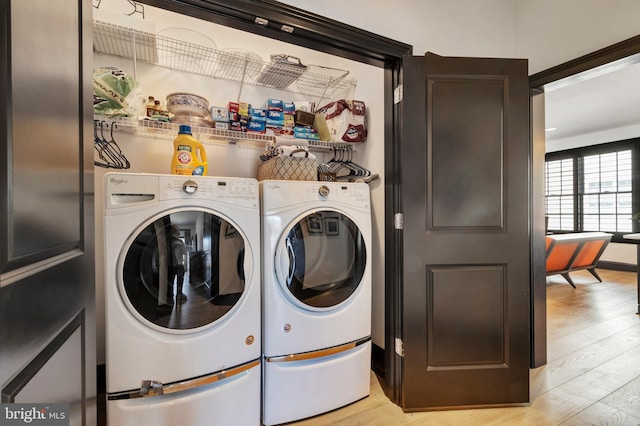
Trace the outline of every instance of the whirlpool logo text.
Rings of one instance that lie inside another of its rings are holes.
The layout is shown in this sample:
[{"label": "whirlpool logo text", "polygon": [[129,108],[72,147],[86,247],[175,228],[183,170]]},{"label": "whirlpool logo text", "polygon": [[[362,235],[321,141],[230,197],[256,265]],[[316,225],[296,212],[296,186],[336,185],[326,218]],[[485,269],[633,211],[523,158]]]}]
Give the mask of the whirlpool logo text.
[{"label": "whirlpool logo text", "polygon": [[69,426],[69,404],[0,404],[0,426],[24,425],[26,424],[42,426]]}]

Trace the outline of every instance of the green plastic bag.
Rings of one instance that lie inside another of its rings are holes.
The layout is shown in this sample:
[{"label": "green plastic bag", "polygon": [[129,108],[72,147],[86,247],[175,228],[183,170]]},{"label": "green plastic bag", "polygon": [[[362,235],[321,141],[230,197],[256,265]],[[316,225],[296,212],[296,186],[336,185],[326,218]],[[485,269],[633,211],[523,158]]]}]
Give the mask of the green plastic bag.
[{"label": "green plastic bag", "polygon": [[98,115],[117,116],[126,116],[135,115],[135,106],[141,102],[137,102],[136,89],[138,85],[137,81],[130,77],[122,70],[114,67],[102,67],[95,70],[93,78],[94,96],[94,114]]}]

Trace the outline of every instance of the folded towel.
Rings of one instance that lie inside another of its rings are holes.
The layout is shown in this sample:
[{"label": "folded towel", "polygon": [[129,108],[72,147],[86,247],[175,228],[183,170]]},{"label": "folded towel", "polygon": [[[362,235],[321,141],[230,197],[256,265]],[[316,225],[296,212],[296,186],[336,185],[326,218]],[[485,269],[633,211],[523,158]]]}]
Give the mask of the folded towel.
[{"label": "folded towel", "polygon": [[308,147],[309,145],[308,141],[299,139],[293,140],[290,138],[279,138],[274,141],[272,140],[267,141],[265,145],[265,151],[269,152],[274,150],[277,148],[275,147],[293,145],[301,147]]},{"label": "folded towel", "polygon": [[274,145],[276,147],[284,145],[291,145],[293,141],[297,147],[298,146],[303,146],[308,147],[309,145],[308,141],[303,139],[297,139],[293,140],[290,138],[276,138]]},{"label": "folded towel", "polygon": [[275,155],[280,156],[287,156],[304,157],[308,157],[308,149],[303,147],[299,147],[294,145],[287,145],[283,146],[275,147]]}]

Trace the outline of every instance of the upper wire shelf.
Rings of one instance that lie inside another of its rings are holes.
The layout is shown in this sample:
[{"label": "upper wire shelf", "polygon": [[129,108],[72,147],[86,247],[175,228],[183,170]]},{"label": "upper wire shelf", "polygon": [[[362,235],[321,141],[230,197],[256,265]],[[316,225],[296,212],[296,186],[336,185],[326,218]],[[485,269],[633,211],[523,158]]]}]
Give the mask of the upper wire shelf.
[{"label": "upper wire shelf", "polygon": [[96,52],[128,58],[180,71],[261,86],[323,98],[335,96],[346,90],[356,86],[356,80],[347,78],[349,71],[310,65],[303,69],[293,67],[286,64],[266,63],[261,58],[235,50],[220,50],[133,29],[101,21],[94,21],[94,48]]}]

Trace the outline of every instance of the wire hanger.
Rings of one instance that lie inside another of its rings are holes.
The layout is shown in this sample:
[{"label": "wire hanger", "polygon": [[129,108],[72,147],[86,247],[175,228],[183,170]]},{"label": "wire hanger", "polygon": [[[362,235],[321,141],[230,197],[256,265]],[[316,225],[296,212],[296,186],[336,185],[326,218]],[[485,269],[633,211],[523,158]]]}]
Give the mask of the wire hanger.
[{"label": "wire hanger", "polygon": [[[100,159],[103,159],[102,150],[102,142],[98,135],[98,129],[99,121],[94,119],[94,148],[98,155]],[[107,162],[95,161],[94,159],[94,164],[97,166],[107,168],[111,167]]]},{"label": "wire hanger", "polygon": [[123,165],[122,168],[125,169],[130,169],[130,163],[113,137],[113,131],[116,126],[115,122],[112,122],[110,128],[111,126],[110,133],[110,139],[107,144],[108,147],[111,148],[111,152],[120,159]]},{"label": "wire hanger", "polygon": [[[126,169],[130,168],[130,164],[113,138],[113,128],[116,124],[112,122],[111,129],[111,140],[107,140],[104,136],[104,127],[110,125],[105,121],[94,120],[94,148],[98,155],[98,156],[101,161],[94,160],[94,165],[105,168]],[[98,134],[98,126],[100,129],[100,134]]]}]

